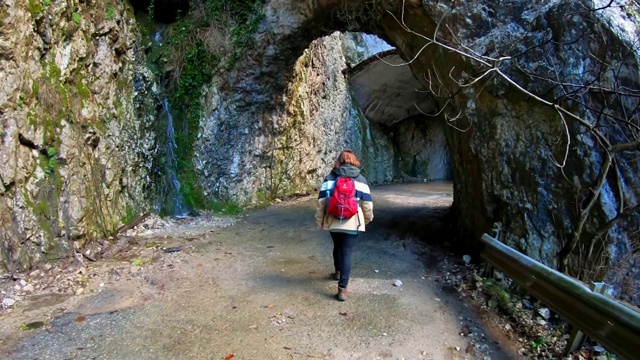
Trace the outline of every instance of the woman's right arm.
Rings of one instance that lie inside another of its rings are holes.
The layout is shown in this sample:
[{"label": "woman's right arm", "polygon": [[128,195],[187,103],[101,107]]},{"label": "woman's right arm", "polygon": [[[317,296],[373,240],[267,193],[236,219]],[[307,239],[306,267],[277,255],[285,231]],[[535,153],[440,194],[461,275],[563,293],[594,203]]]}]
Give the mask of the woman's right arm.
[{"label": "woman's right arm", "polygon": [[361,178],[356,183],[356,188],[357,194],[360,199],[360,206],[362,210],[365,223],[366,224],[372,221],[374,217],[373,212],[373,203],[371,193],[368,184],[364,178]]}]

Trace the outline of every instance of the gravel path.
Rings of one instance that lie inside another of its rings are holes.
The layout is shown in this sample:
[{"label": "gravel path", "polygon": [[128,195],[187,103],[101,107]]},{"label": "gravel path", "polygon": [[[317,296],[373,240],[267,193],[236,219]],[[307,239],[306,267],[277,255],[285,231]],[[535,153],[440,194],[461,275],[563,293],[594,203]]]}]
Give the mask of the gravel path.
[{"label": "gravel path", "polygon": [[[199,222],[188,231],[169,228],[141,236],[138,243],[167,239],[184,247],[184,251],[169,254],[156,249],[150,264],[132,266],[130,261],[97,263],[87,271],[92,275],[85,293],[35,304],[28,299],[0,317],[0,332],[5,338],[0,344],[0,358],[17,359],[419,359],[514,359],[513,345],[503,338],[491,338],[491,332],[453,292],[443,290],[438,281],[446,271],[446,261],[457,261],[421,240],[446,237],[442,218],[452,201],[451,184],[431,184],[382,185],[373,188],[375,218],[355,248],[349,300],[343,303],[334,299],[338,284],[327,276],[332,270],[330,234],[316,229],[313,217],[315,199],[311,197],[276,205],[238,219],[234,225],[224,228]],[[19,324],[51,318],[43,328],[20,332]],[[402,286],[393,286],[398,279]]]}]

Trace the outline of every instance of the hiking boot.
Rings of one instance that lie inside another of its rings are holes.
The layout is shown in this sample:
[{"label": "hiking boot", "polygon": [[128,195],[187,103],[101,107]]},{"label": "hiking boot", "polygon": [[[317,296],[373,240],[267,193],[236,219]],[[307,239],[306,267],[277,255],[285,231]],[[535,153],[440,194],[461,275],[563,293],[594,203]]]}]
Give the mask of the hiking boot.
[{"label": "hiking boot", "polygon": [[347,294],[348,292],[346,288],[343,288],[339,287],[338,290],[337,299],[340,301],[346,301],[347,299]]},{"label": "hiking boot", "polygon": [[339,281],[340,277],[340,273],[339,271],[335,271],[335,272],[330,274],[331,279],[338,281]]}]

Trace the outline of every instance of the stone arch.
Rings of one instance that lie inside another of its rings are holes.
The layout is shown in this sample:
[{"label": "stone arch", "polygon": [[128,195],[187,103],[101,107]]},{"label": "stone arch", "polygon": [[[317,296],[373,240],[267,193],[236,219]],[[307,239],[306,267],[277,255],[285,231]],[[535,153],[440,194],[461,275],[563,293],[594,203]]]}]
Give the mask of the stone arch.
[{"label": "stone arch", "polygon": [[[435,92],[442,91],[439,106],[450,106],[453,115],[459,114],[454,127],[448,127],[447,138],[453,154],[455,186],[454,205],[460,226],[462,238],[472,243],[484,232],[490,232],[496,225],[500,228],[502,241],[552,266],[559,266],[558,254],[575,251],[569,246],[578,226],[583,230],[578,241],[587,243],[614,220],[607,232],[616,234],[613,245],[622,246],[632,241],[630,229],[640,226],[640,216],[637,212],[615,213],[621,202],[636,208],[640,200],[640,186],[633,174],[640,173],[640,164],[627,154],[619,153],[623,191],[616,191],[613,177],[607,177],[600,197],[596,198],[585,222],[581,225],[582,210],[607,155],[604,150],[594,145],[594,138],[584,134],[585,128],[579,122],[563,123],[554,108],[536,101],[502,79],[494,77],[470,86],[461,86],[456,80],[469,79],[487,69],[449,48],[435,45],[425,46],[428,41],[423,35],[431,35],[438,29],[443,42],[468,44],[480,53],[492,55],[515,48],[522,53],[531,52],[524,62],[500,63],[501,70],[513,77],[523,88],[551,99],[560,91],[553,83],[525,76],[518,69],[546,68],[559,71],[557,76],[568,81],[576,80],[575,69],[587,48],[601,54],[605,45],[623,66],[617,81],[630,84],[638,83],[638,56],[625,50],[629,48],[625,35],[612,28],[608,13],[585,13],[586,5],[564,0],[544,5],[518,3],[500,7],[492,4],[455,4],[451,2],[389,1],[349,1],[331,0],[303,1],[273,0],[265,8],[267,19],[257,34],[258,49],[214,90],[210,116],[218,120],[205,124],[205,133],[213,136],[199,145],[201,152],[221,141],[247,144],[246,149],[258,145],[268,137],[259,135],[270,120],[288,111],[282,97],[294,80],[291,69],[312,41],[335,31],[353,30],[376,34],[395,46],[404,59],[411,60],[411,68],[416,77],[426,85],[438,73]],[[250,159],[237,149],[230,171],[246,182],[240,165],[247,161],[257,163],[264,154],[254,153]],[[603,131],[613,140],[632,138],[638,134],[603,126]],[[230,138],[226,122],[229,115],[236,116],[235,124],[245,128],[245,134]],[[600,26],[600,33],[574,19],[567,21],[561,14],[572,13]],[[591,119],[588,107],[573,102],[567,108],[578,116]],[[566,131],[572,146],[566,167],[560,167],[552,161],[562,156],[567,146]],[[229,101],[219,94],[222,88],[232,89],[242,101]],[[608,109],[619,115],[638,106],[630,103]],[[268,93],[256,93],[255,83],[275,90]],[[584,102],[594,105],[602,104],[602,100],[593,95]],[[210,166],[200,165],[204,177],[211,177]],[[238,108],[248,108],[250,100],[253,110],[243,113]],[[607,41],[591,41],[600,36]],[[517,19],[509,14],[524,14]],[[350,10],[354,16],[343,15]],[[572,34],[583,34],[577,39]],[[598,67],[592,63],[584,66]]]}]

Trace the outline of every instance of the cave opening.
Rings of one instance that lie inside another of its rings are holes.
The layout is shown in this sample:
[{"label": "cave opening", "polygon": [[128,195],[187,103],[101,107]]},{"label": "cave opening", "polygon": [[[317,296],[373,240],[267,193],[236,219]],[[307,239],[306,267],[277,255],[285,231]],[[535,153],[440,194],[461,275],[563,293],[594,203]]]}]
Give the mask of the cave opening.
[{"label": "cave opening", "polygon": [[[363,33],[341,33],[346,66],[342,72],[345,78],[356,116],[362,118],[350,120],[365,122],[366,133],[378,138],[373,140],[364,135],[362,139],[363,144],[352,144],[354,148],[360,148],[362,154],[367,153],[366,148],[373,143],[386,144],[371,156],[365,156],[363,167],[370,182],[375,184],[372,191],[377,204],[378,222],[373,222],[371,228],[389,233],[392,240],[414,239],[431,244],[452,245],[455,229],[452,209],[453,199],[453,175],[451,154],[445,133],[446,122],[439,112],[437,102],[430,93],[414,76],[410,68],[391,46],[376,36]],[[313,42],[322,41],[321,37]]]}]

